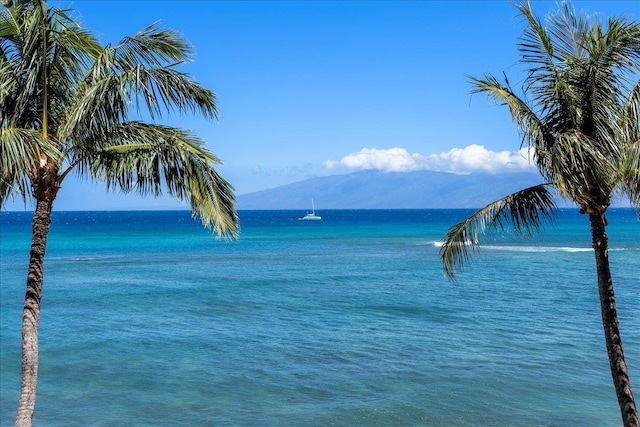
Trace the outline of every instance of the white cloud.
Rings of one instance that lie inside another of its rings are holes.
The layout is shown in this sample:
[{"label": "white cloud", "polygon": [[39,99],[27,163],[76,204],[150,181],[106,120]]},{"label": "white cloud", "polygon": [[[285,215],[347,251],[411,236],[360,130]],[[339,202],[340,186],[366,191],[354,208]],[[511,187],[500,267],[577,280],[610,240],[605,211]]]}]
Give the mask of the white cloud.
[{"label": "white cloud", "polygon": [[431,170],[464,174],[476,171],[491,173],[510,172],[529,170],[534,168],[528,155],[528,149],[524,148],[514,152],[508,151],[495,152],[475,144],[462,148],[456,148],[437,154],[424,155],[416,153],[410,154],[405,148],[393,148],[387,149],[365,148],[356,153],[350,154],[339,160],[329,160],[324,162],[324,166],[329,169],[366,170],[374,169],[389,172],[406,172],[420,170]]},{"label": "white cloud", "polygon": [[380,149],[370,148],[365,148],[357,153],[350,154],[337,161],[326,161],[324,164],[326,168],[333,169],[341,166],[350,169],[362,170],[365,169],[375,169],[393,172],[406,171],[420,169],[414,166],[420,162],[420,155],[411,155],[403,148]]}]

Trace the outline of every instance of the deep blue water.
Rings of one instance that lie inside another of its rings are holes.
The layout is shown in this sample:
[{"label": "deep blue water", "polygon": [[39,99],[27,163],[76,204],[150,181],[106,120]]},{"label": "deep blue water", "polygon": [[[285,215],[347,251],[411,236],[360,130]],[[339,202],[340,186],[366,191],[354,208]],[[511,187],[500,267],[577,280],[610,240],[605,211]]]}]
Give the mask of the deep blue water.
[{"label": "deep blue water", "polygon": [[[618,426],[621,422],[608,367],[600,319],[594,263],[587,218],[570,209],[562,212],[556,223],[535,237],[487,236],[486,245],[453,284],[444,278],[439,257],[439,243],[448,227],[471,212],[463,210],[370,210],[362,211],[321,211],[322,222],[297,221],[304,211],[241,211],[242,234],[237,242],[220,241],[200,227],[187,212],[54,212],[45,268],[45,282],[40,334],[40,372],[34,426]],[[0,256],[0,425],[13,425],[20,380],[20,321],[30,242],[30,213],[1,213]],[[609,214],[610,255],[625,352],[636,396],[640,396],[640,223],[631,209],[613,209]]]}]

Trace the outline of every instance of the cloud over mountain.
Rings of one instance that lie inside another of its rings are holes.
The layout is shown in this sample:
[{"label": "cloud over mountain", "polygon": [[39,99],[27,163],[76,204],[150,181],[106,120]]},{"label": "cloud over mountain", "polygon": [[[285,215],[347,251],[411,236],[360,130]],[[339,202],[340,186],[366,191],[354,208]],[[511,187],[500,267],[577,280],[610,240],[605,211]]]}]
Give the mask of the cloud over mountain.
[{"label": "cloud over mountain", "polygon": [[495,152],[487,149],[483,146],[473,144],[463,148],[456,148],[437,154],[424,155],[417,153],[410,153],[404,148],[379,149],[373,148],[364,148],[358,152],[350,154],[339,160],[328,160],[322,164],[330,170],[377,170],[387,172],[407,172],[423,170],[427,170],[467,174],[473,172],[498,173],[535,170],[526,147],[514,152],[510,151]]}]

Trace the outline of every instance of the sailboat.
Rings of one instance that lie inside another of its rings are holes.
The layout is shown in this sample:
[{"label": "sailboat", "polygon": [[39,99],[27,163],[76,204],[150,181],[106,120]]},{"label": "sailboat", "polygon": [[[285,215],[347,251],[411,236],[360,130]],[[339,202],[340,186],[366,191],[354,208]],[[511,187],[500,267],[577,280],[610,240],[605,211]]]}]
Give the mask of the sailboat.
[{"label": "sailboat", "polygon": [[312,204],[312,211],[311,213],[307,213],[304,217],[298,219],[303,220],[321,220],[321,216],[315,214],[315,208],[313,199],[311,200]]}]

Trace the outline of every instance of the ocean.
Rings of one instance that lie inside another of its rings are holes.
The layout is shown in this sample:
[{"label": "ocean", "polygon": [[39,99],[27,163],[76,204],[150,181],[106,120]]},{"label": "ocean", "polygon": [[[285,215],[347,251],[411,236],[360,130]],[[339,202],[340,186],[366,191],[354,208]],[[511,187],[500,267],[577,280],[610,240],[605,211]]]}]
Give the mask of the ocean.
[{"label": "ocean", "polygon": [[[40,335],[40,367],[34,426],[610,426],[622,425],[608,365],[600,317],[594,261],[587,218],[573,209],[561,210],[556,223],[530,239],[504,233],[485,237],[485,245],[453,283],[445,279],[439,257],[440,243],[448,227],[470,214],[470,210],[335,210],[319,212],[323,221],[299,221],[303,211],[240,211],[242,232],[238,241],[224,242],[206,231],[184,211],[103,212],[54,212],[46,260]],[[27,212],[2,212],[0,254],[0,426],[13,426],[20,383],[20,324],[29,252],[31,215]],[[640,396],[640,223],[634,210],[617,208],[609,211],[610,256],[625,353],[637,402]]]}]

